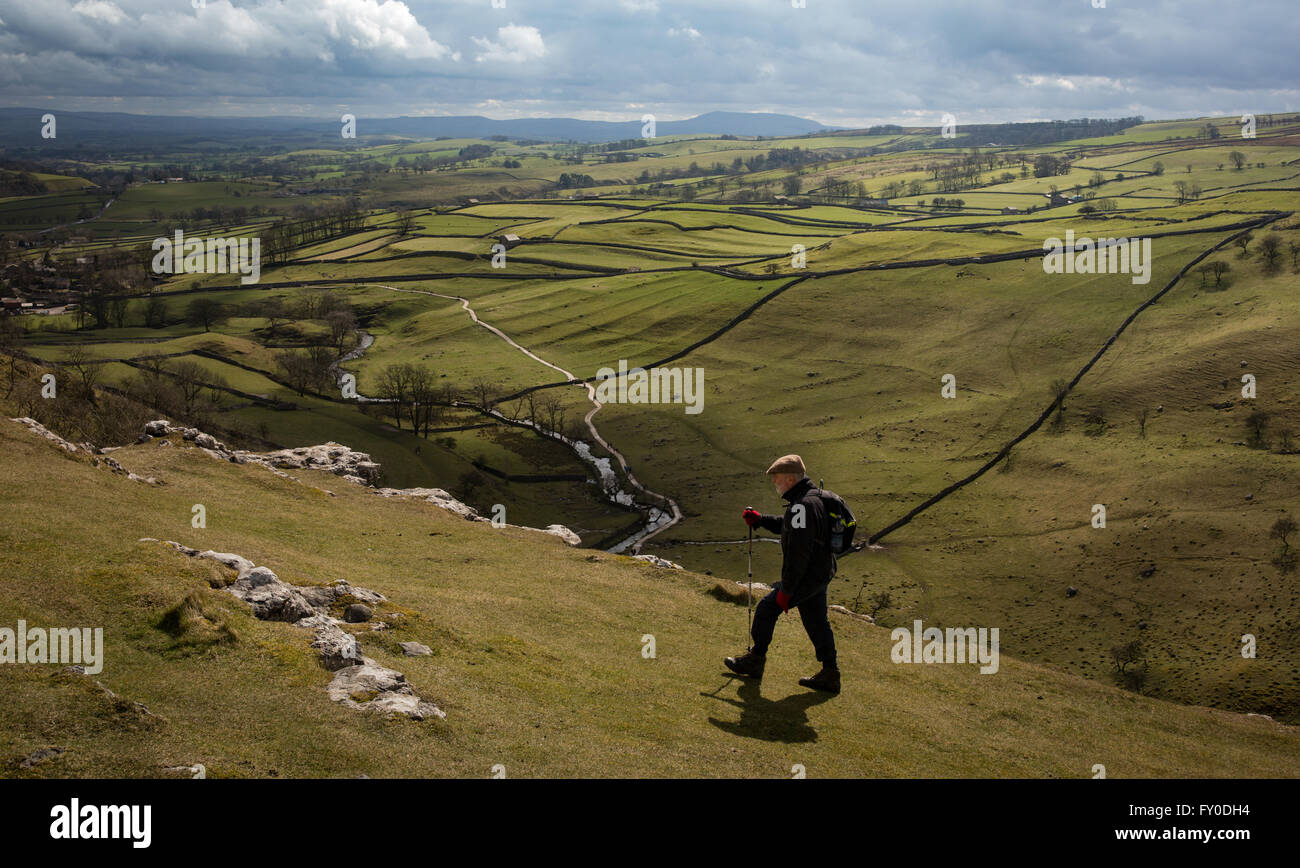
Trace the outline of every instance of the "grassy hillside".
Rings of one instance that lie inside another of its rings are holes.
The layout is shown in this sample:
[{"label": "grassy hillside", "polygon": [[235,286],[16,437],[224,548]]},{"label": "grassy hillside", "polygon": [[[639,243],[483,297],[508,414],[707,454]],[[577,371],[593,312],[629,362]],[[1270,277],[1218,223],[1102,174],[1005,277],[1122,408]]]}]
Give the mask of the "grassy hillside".
[{"label": "grassy hillside", "polygon": [[[211,777],[486,776],[501,763],[509,776],[788,776],[797,762],[812,776],[1091,776],[1094,763],[1106,764],[1108,776],[1294,776],[1300,774],[1297,732],[1265,719],[1157,701],[1003,655],[997,675],[980,675],[973,666],[910,666],[891,663],[888,630],[834,615],[846,688],[834,699],[794,684],[813,665],[798,623],[783,617],[763,685],[739,684],[725,676],[719,659],[743,647],[744,608],[712,597],[712,579],[566,545],[533,532],[469,523],[425,503],[383,499],[354,484],[308,470],[291,482],[256,466],[222,463],[187,445],[148,443],[113,453],[127,469],[165,481],[149,486],[69,456],[5,419],[0,425],[0,470],[9,482],[0,493],[0,606],[6,624],[104,626],[108,653],[99,681],[121,697],[116,703],[87,680],[49,665],[0,666],[6,701],[0,713],[0,750],[12,757],[55,746],[65,753],[31,769],[3,768],[11,776],[161,776],[165,768],[202,762]],[[417,691],[448,713],[445,721],[390,720],[330,703],[323,689],[330,678],[307,647],[310,633],[287,624],[253,620],[246,605],[212,586],[230,580],[226,568],[187,558],[143,536],[239,553],[295,584],[322,584],[342,577],[388,596],[375,612],[393,628],[360,633],[365,653],[405,674]],[[400,641],[419,641],[435,650],[430,657],[402,657]],[[207,529],[189,526],[194,503],[207,507]],[[642,657],[643,635],[654,635],[657,656]],[[189,598],[188,618],[167,616]]]}]

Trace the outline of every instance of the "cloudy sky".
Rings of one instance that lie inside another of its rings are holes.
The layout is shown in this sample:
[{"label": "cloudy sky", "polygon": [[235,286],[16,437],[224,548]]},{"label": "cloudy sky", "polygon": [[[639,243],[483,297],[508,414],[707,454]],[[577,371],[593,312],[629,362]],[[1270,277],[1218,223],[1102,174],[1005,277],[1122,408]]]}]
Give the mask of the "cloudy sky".
[{"label": "cloudy sky", "polygon": [[946,111],[962,122],[1140,115],[1155,118],[1300,110],[1297,0],[805,0],[804,9],[780,0],[0,0],[0,105],[167,114],[330,116],[346,110],[362,117],[431,114],[479,114],[491,117],[564,116],[603,120],[634,120],[647,111],[666,121],[714,110],[783,112],[842,127],[882,123],[934,123]]}]

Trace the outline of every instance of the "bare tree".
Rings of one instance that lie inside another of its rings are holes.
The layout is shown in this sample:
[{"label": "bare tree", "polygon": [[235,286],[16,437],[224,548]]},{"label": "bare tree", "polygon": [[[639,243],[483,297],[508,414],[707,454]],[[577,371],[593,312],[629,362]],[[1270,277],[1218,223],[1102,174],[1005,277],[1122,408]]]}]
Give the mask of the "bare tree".
[{"label": "bare tree", "polygon": [[545,422],[545,426],[549,431],[566,437],[565,433],[567,409],[562,398],[553,393],[542,398],[539,403]]},{"label": "bare tree", "polygon": [[1260,256],[1264,259],[1266,269],[1272,271],[1276,268],[1278,260],[1281,254],[1281,242],[1279,237],[1274,234],[1266,235],[1260,242],[1259,247]]},{"label": "bare tree", "polygon": [[1251,413],[1246,420],[1249,438],[1248,442],[1251,447],[1261,449],[1267,447],[1267,429],[1270,418],[1270,413],[1263,410],[1258,410]]},{"label": "bare tree", "polygon": [[161,294],[151,294],[146,302],[144,318],[146,327],[155,328],[161,328],[166,325],[167,313],[167,303]]},{"label": "bare tree", "polygon": [[1289,536],[1293,535],[1297,530],[1297,523],[1289,514],[1280,518],[1275,522],[1270,531],[1270,537],[1281,541],[1285,551],[1289,551]]},{"label": "bare tree", "polygon": [[277,363],[290,387],[301,396],[311,389],[323,390],[329,379],[329,365],[334,361],[329,348],[314,346],[305,351],[299,350],[286,351],[278,356]]},{"label": "bare tree", "polygon": [[483,377],[478,377],[473,384],[472,389],[480,407],[485,410],[491,407],[500,391],[499,385],[490,381]]},{"label": "bare tree", "polygon": [[438,415],[436,405],[439,393],[436,377],[431,369],[407,364],[405,368],[408,387],[410,418],[413,431],[426,437],[433,421]]},{"label": "bare tree", "polygon": [[397,429],[401,430],[401,420],[405,404],[409,397],[409,389],[408,366],[394,363],[386,366],[380,374],[378,386],[380,396],[390,402],[390,411],[393,416]]},{"label": "bare tree", "polygon": [[192,359],[182,359],[172,365],[170,372],[180,391],[183,402],[183,410],[187,415],[193,411],[195,404],[203,389],[207,386],[205,369]]},{"label": "bare tree", "polygon": [[355,332],[357,325],[357,318],[349,306],[331,311],[326,317],[326,322],[330,330],[332,344],[339,355],[343,355],[343,349],[349,337]]},{"label": "bare tree", "polygon": [[69,349],[62,362],[63,368],[71,372],[73,376],[73,382],[77,389],[76,394],[79,398],[91,404],[95,402],[94,390],[98,383],[102,372],[102,366],[94,362],[89,355],[84,346],[78,344]]},{"label": "bare tree", "polygon": [[286,318],[286,310],[282,297],[277,296],[264,300],[260,306],[260,313],[268,322],[268,337],[274,339],[279,328]]},{"label": "bare tree", "polygon": [[186,308],[188,321],[194,325],[201,325],[206,333],[212,326],[217,324],[225,318],[224,305],[214,299],[201,297],[190,301]]}]

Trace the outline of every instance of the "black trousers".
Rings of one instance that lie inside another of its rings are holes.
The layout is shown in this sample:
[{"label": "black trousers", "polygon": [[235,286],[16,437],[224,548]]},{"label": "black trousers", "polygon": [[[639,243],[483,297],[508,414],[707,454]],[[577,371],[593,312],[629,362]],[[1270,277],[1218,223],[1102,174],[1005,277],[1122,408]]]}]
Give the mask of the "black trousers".
[{"label": "black trousers", "polygon": [[[798,602],[796,607],[808,636],[814,646],[817,660],[826,666],[837,668],[837,659],[833,634],[828,617],[827,604],[827,586]],[[781,611],[776,599],[781,583],[776,583],[773,591],[763,598],[756,607],[751,633],[754,642],[753,651],[758,654],[765,654],[772,639],[776,623]]]}]

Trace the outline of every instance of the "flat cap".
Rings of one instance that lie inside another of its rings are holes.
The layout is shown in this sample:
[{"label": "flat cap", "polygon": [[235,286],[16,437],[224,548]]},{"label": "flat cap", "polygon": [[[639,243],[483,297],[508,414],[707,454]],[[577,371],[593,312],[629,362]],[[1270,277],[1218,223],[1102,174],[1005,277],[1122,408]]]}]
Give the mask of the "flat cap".
[{"label": "flat cap", "polygon": [[796,454],[788,454],[776,460],[768,469],[766,473],[770,475],[775,474],[790,473],[800,475],[805,475],[806,473],[804,462],[800,456]]}]

